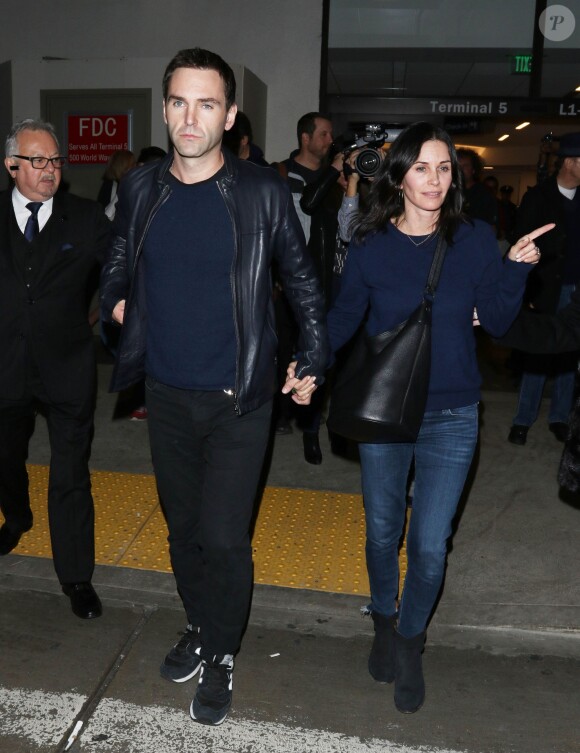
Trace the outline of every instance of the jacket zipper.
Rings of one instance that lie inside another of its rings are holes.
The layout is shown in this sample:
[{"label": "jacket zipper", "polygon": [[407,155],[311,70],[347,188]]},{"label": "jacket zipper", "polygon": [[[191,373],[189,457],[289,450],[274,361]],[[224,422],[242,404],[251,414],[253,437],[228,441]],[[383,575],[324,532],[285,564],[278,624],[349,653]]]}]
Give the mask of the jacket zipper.
[{"label": "jacket zipper", "polygon": [[234,402],[234,410],[237,415],[240,415],[240,407],[238,399],[239,363],[241,349],[240,340],[238,314],[238,305],[235,280],[235,271],[237,262],[238,250],[238,230],[236,222],[231,210],[226,196],[226,192],[219,180],[216,180],[217,185],[231,220],[234,233],[234,256],[230,276],[230,280],[232,292],[234,326],[236,337],[236,343],[237,347],[236,354],[236,365],[235,390],[226,390],[227,394],[232,394]]},{"label": "jacket zipper", "polygon": [[141,253],[144,241],[153,218],[156,213],[162,204],[167,200],[170,190],[168,185],[164,185],[162,192],[157,202],[152,209],[147,220],[147,222],[138,244],[135,255],[133,267],[133,276],[136,272],[137,263]]}]

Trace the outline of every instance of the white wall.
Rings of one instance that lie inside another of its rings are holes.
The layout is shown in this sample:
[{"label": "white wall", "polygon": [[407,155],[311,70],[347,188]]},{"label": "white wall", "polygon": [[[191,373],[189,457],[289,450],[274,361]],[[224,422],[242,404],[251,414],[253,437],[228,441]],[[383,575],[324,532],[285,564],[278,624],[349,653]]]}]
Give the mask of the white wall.
[{"label": "white wall", "polygon": [[[70,58],[70,82],[54,88],[105,86],[153,87],[154,106],[166,62],[181,48],[200,46],[219,53],[227,62],[247,67],[269,87],[265,151],[268,160],[284,159],[295,146],[295,127],[297,119],[306,111],[318,109],[322,18],[322,0],[125,0],[99,0],[98,4],[83,0],[29,0],[24,4],[18,0],[2,0],[2,23],[0,27],[0,63],[13,59],[25,66],[25,59]],[[25,86],[13,92],[15,104],[13,118],[39,116],[39,104],[34,91],[47,86],[36,81],[28,93]],[[119,81],[119,66],[112,63],[114,58],[127,60],[124,70],[124,81]],[[46,61],[40,74],[50,80],[50,63]],[[158,116],[152,114],[153,139],[158,133]],[[29,72],[35,77],[37,66]],[[148,59],[142,65],[138,59]]]},{"label": "white wall", "polygon": [[143,59],[127,59],[56,61],[47,61],[36,59],[12,61],[13,120],[15,122],[27,117],[40,116],[40,97],[39,93],[41,89],[84,89],[121,88],[151,88],[152,92],[151,124],[152,144],[165,148],[167,143],[166,130],[162,115],[162,92],[160,70],[163,71],[167,61],[163,58]]}]

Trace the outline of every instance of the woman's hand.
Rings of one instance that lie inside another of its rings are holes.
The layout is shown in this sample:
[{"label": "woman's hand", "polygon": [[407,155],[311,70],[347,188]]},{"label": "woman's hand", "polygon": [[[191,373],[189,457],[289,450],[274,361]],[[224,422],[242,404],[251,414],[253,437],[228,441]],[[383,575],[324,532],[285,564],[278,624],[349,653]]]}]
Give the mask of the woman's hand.
[{"label": "woman's hand", "polygon": [[507,257],[513,261],[531,264],[537,264],[541,258],[541,253],[534,241],[538,237],[551,230],[555,227],[555,223],[550,223],[532,231],[528,234],[517,241],[511,248]]},{"label": "woman's hand", "polygon": [[287,376],[286,381],[281,390],[283,394],[291,393],[292,400],[300,405],[309,405],[313,393],[316,389],[315,376],[307,376],[300,379],[296,378],[295,373],[297,362],[294,361],[289,364],[287,371]]}]

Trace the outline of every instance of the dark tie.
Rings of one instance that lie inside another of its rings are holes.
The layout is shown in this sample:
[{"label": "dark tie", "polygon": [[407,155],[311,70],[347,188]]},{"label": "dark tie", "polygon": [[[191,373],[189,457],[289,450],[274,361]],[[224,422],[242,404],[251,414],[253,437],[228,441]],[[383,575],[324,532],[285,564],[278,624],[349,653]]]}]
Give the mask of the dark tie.
[{"label": "dark tie", "polygon": [[39,210],[42,205],[42,202],[31,202],[26,205],[26,208],[30,211],[30,215],[25,226],[24,235],[26,239],[30,242],[38,235],[39,231],[38,214]]}]

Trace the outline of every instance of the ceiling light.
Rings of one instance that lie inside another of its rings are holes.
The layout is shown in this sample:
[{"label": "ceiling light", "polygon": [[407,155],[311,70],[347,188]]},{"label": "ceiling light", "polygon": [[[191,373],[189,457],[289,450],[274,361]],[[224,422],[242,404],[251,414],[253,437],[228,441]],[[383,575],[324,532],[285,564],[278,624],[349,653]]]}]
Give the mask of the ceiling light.
[{"label": "ceiling light", "polygon": [[487,165],[482,169],[487,170],[494,170],[494,166],[489,166]]},{"label": "ceiling light", "polygon": [[504,134],[498,138],[498,141],[504,141],[509,138],[509,134]]},{"label": "ceiling light", "polygon": [[579,86],[577,87],[576,87],[575,91],[580,92],[580,86]]},{"label": "ceiling light", "polygon": [[521,123],[514,128],[517,130],[521,130],[526,127],[530,125],[530,122],[526,121]]}]

